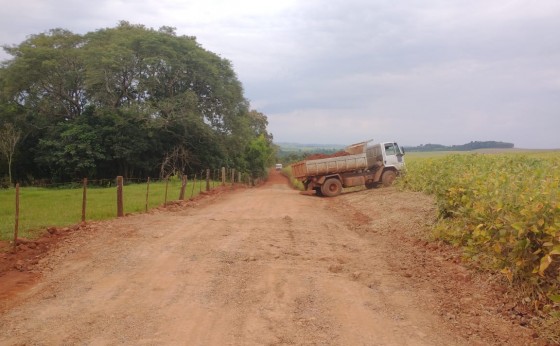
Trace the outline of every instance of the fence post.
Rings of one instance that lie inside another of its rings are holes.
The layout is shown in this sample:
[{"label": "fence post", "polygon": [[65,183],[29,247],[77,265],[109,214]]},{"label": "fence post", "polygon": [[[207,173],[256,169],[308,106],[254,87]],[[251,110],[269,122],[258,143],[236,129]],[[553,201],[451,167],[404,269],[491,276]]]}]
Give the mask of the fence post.
[{"label": "fence post", "polygon": [[226,178],[226,174],[225,171],[226,173],[225,167],[222,167],[222,175],[221,179],[222,181],[222,185],[225,185]]},{"label": "fence post", "polygon": [[210,191],[210,169],[207,169],[206,172],[206,191]]},{"label": "fence post", "polygon": [[235,180],[235,170],[236,169],[232,168],[231,173],[231,184],[233,187]]},{"label": "fence post", "polygon": [[87,197],[87,178],[84,178],[83,181],[83,191],[82,210],[82,220],[81,218],[82,223],[85,223],[86,221],[86,215]]},{"label": "fence post", "polygon": [[123,176],[117,176],[117,217],[123,217],[124,215],[123,202]]},{"label": "fence post", "polygon": [[238,182],[241,183],[242,182],[241,179],[241,175],[242,177],[241,172],[238,172]]},{"label": "fence post", "polygon": [[193,186],[191,192],[191,198],[192,198],[194,194],[194,190],[195,188],[197,175],[196,174],[194,175]]},{"label": "fence post", "polygon": [[179,198],[179,200],[184,200],[185,193],[185,189],[187,184],[187,177],[188,176],[184,175],[182,177],[182,183]]},{"label": "fence post", "polygon": [[15,206],[16,207],[15,214],[14,237],[14,251],[17,251],[18,229],[19,231],[19,183],[16,183],[16,187]]},{"label": "fence post", "polygon": [[164,207],[168,206],[167,205],[168,189],[169,177],[166,177],[165,195],[164,198]]},{"label": "fence post", "polygon": [[147,185],[146,196],[145,211],[148,212],[149,206],[149,189],[150,181],[150,177],[148,177],[147,180]]}]

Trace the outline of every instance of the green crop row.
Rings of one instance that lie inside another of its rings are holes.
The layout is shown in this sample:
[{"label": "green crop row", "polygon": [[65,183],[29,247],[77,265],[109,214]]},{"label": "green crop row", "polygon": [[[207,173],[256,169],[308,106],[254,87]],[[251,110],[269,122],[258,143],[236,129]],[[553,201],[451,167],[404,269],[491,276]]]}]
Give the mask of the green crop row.
[{"label": "green crop row", "polygon": [[413,158],[407,161],[407,172],[398,183],[402,188],[429,193],[436,196],[439,214],[439,220],[434,229],[435,236],[463,248],[465,257],[486,269],[499,271],[513,284],[521,284],[531,288],[536,307],[554,312],[560,303],[560,152],[545,154],[467,154],[428,158]]}]

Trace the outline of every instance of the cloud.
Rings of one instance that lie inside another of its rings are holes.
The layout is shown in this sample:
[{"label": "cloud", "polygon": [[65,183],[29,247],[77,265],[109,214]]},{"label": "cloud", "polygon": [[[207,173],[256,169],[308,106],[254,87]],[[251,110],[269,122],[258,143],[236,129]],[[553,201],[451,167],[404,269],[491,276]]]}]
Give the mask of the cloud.
[{"label": "cloud", "polygon": [[6,3],[0,16],[0,44],[18,44],[28,35],[59,27],[82,33],[116,25],[121,19],[155,28],[165,25],[176,27],[179,35],[194,35],[204,47],[231,61],[253,107],[266,114],[276,140],[286,141],[345,144],[371,138],[395,139],[409,145],[425,143],[459,144],[473,140],[501,140],[513,142],[519,147],[560,147],[560,140],[555,129],[560,128],[560,31],[560,2],[553,0],[470,1],[465,0],[445,1],[334,0],[327,2],[316,0],[267,1],[243,0],[235,2],[223,0],[205,1],[154,0],[36,1]]},{"label": "cloud", "polygon": [[[308,21],[295,21],[298,35],[295,39],[302,52],[288,81],[291,91],[275,92],[280,88],[272,82],[263,82],[258,85],[258,97],[268,98],[265,109],[270,109],[272,118],[305,119],[332,123],[331,130],[322,126],[320,131],[310,131],[316,142],[332,142],[334,137],[351,141],[348,137],[383,131],[383,126],[388,125],[394,135],[410,143],[441,142],[451,145],[461,141],[492,139],[513,141],[519,146],[536,147],[541,146],[560,147],[560,142],[549,126],[560,126],[559,103],[551,94],[558,93],[559,41],[554,35],[560,28],[555,19],[559,12],[559,6],[552,2],[542,3],[541,7],[519,2],[510,2],[506,5],[467,2],[439,3],[433,6],[410,8],[381,3],[381,7],[361,2],[350,2],[347,8],[336,2],[317,11],[301,12]],[[296,141],[294,128],[271,120],[272,130]],[[548,125],[522,121],[528,117],[540,118]],[[359,131],[342,124],[346,123],[358,123],[362,127]],[[526,136],[527,128],[539,136]],[[268,95],[280,95],[274,103]],[[342,120],[333,123],[333,117]],[[361,5],[359,12],[354,5]],[[258,98],[256,104],[264,104]]]}]

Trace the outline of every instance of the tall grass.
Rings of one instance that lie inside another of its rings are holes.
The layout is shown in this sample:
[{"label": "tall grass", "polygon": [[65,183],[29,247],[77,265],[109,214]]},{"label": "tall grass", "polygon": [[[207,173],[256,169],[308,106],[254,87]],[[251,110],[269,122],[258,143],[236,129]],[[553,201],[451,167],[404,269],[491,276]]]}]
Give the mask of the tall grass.
[{"label": "tall grass", "polygon": [[[36,237],[42,229],[53,226],[61,227],[81,223],[82,205],[82,188],[46,188],[26,187],[20,189],[20,200],[19,233],[21,237],[32,238]],[[88,187],[87,196],[86,221],[110,219],[116,217],[117,206],[116,197],[116,187],[107,188],[95,187]],[[0,240],[12,240],[15,222],[15,189],[0,189]],[[123,186],[124,213],[145,212],[147,183],[131,184]],[[149,191],[149,209],[163,205],[165,198],[165,181],[150,182]],[[196,182],[188,181],[185,191],[185,199],[198,195],[200,190],[205,190],[205,180]],[[171,179],[168,186],[168,194],[167,201],[177,200],[181,189],[181,180]]]},{"label": "tall grass", "polygon": [[291,165],[287,166],[282,168],[282,174],[286,176],[289,180],[290,183],[293,188],[304,191],[304,188],[303,183],[299,180],[293,177],[291,167]]}]

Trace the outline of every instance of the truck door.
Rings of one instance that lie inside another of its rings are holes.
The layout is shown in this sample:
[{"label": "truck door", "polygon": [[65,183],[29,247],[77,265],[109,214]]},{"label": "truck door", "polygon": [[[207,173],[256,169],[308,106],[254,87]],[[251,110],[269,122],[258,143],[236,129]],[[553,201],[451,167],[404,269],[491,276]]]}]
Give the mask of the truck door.
[{"label": "truck door", "polygon": [[404,165],[403,154],[397,143],[384,143],[384,163],[386,167],[394,166],[398,171],[402,169]]}]

